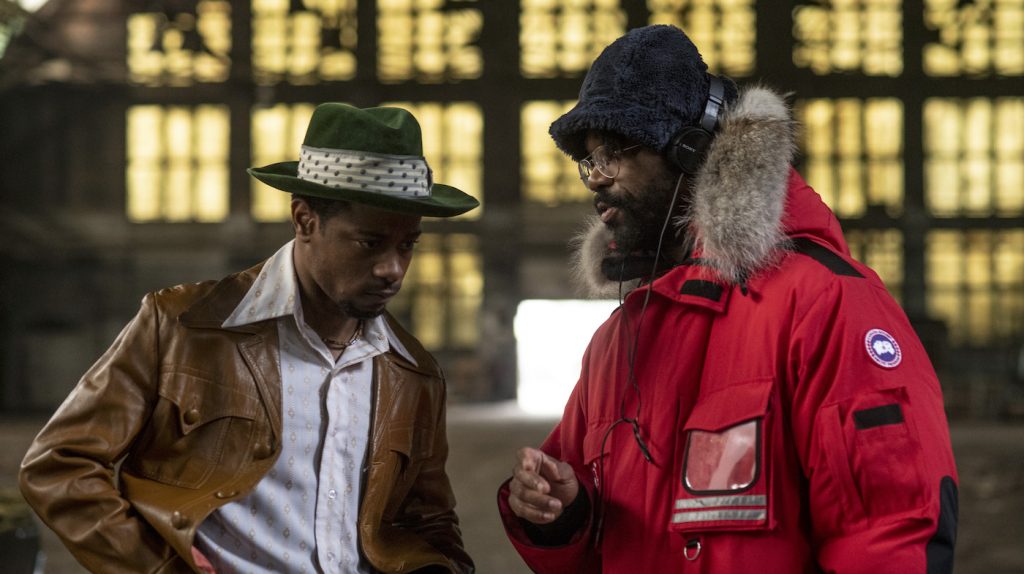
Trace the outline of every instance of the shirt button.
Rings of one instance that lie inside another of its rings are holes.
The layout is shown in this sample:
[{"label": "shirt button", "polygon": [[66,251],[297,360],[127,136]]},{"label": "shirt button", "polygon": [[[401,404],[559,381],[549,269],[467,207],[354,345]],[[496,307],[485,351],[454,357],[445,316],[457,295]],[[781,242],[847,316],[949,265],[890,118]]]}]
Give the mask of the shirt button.
[{"label": "shirt button", "polygon": [[327,555],[327,561],[330,562],[334,562],[335,558],[335,556],[334,554],[329,552]]},{"label": "shirt button", "polygon": [[330,489],[328,492],[328,497],[331,499],[335,499],[337,495],[337,493],[335,489]]}]

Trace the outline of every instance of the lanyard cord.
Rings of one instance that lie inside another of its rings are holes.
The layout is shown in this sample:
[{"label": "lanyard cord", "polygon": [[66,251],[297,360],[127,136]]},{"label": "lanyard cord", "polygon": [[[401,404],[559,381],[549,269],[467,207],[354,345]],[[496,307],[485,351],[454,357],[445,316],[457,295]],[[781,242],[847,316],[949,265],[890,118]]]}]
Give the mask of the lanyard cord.
[{"label": "lanyard cord", "polygon": [[[619,418],[610,425],[603,435],[598,458],[599,472],[599,496],[603,507],[607,499],[606,495],[608,491],[605,480],[605,464],[601,463],[604,456],[607,441],[615,427],[623,423],[629,424],[632,429],[634,439],[646,461],[651,464],[655,462],[641,433],[640,417],[642,397],[635,373],[635,362],[643,321],[653,288],[653,282],[661,254],[665,236],[675,208],[683,178],[680,174],[660,233],[653,264],[636,329],[627,355],[628,369],[628,382],[637,398],[636,409],[632,418],[626,416],[625,395],[620,397],[619,406]],[[624,303],[622,272],[619,273],[619,300],[624,316],[624,323],[628,330],[630,322],[626,305]],[[605,512],[599,510],[595,546],[599,548],[602,536]],[[626,258],[624,256],[622,264],[624,270]]]}]

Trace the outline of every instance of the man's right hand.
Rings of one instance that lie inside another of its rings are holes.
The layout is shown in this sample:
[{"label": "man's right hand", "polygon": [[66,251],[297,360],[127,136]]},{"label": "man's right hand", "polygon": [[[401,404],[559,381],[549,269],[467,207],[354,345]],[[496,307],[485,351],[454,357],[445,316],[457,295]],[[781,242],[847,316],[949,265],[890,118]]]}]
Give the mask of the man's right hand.
[{"label": "man's right hand", "polygon": [[535,524],[546,524],[552,522],[559,517],[567,506],[574,501],[579,491],[579,484],[572,466],[565,462],[556,459],[537,449],[524,447],[516,452],[517,459],[510,484],[509,506],[517,516]]}]

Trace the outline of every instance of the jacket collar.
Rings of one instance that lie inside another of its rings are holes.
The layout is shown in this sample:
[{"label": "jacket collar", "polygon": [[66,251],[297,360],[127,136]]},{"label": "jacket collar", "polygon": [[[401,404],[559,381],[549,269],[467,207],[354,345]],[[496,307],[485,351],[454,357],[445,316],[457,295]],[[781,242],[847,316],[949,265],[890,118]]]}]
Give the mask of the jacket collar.
[{"label": "jacket collar", "polygon": [[[704,164],[695,176],[687,214],[674,222],[693,243],[694,253],[705,262],[704,273],[729,284],[739,284],[778,261],[785,247],[787,196],[791,186],[791,163],[795,147],[795,123],[782,96],[762,87],[755,87],[745,91],[723,114],[721,129],[713,140]],[[600,269],[610,237],[608,229],[595,217],[578,240],[573,274],[592,296],[615,296],[619,283],[606,280]]]},{"label": "jacket collar", "polygon": [[790,184],[791,163],[795,152],[795,123],[782,96],[762,87],[755,87],[748,90],[725,112],[720,131],[713,140],[704,163],[695,177],[691,208],[683,220],[677,222],[693,239],[695,253],[727,282],[740,283],[775,263],[782,254],[786,236],[783,221]]},{"label": "jacket collar", "polygon": [[397,363],[407,369],[429,376],[441,376],[441,371],[433,356],[427,352],[416,338],[403,328],[397,320],[389,313],[385,312],[382,316],[386,324],[408,355],[402,353],[394,352],[388,354]]},{"label": "jacket collar", "polygon": [[[180,323],[186,327],[199,328],[212,328],[221,329],[225,321],[233,312],[256,280],[266,261],[264,261],[246,270],[230,275],[219,281],[202,297],[180,316]],[[258,324],[245,324],[229,329],[235,331],[255,333],[260,330]]]},{"label": "jacket collar", "polygon": [[657,295],[682,305],[701,307],[717,314],[725,312],[733,292],[737,287],[712,274],[697,261],[690,261],[674,268],[657,279],[651,284],[646,284],[630,292],[626,297],[626,305],[641,305],[648,289]]}]

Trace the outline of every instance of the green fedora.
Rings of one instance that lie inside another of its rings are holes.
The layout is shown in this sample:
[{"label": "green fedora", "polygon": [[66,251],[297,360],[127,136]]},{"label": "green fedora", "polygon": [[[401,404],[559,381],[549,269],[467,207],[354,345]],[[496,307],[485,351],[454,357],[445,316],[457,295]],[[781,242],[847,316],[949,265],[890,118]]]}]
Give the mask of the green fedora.
[{"label": "green fedora", "polygon": [[381,107],[362,109],[340,103],[326,103],[318,106],[312,115],[301,149],[299,161],[281,162],[247,170],[250,174],[266,184],[284,191],[307,196],[348,201],[386,210],[432,217],[449,217],[464,213],[480,205],[476,199],[453,187],[433,182],[432,171],[423,156],[420,126],[411,113],[401,108]]}]

